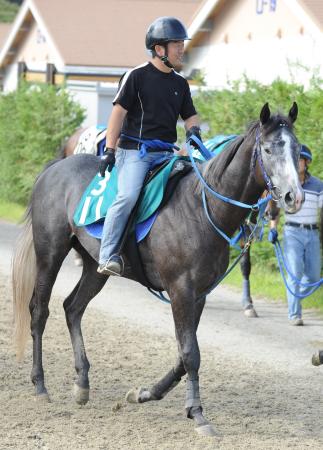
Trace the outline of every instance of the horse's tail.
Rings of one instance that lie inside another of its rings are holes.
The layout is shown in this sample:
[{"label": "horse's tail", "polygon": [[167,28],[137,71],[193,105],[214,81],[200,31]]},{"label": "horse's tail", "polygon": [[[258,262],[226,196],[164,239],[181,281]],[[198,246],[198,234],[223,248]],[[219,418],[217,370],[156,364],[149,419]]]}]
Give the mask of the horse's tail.
[{"label": "horse's tail", "polygon": [[30,322],[31,318],[29,309],[29,305],[33,292],[36,276],[36,260],[32,230],[31,209],[30,206],[26,214],[26,219],[24,227],[18,239],[12,262],[12,275],[13,297],[14,327],[14,338],[17,356],[18,360],[21,360],[24,354],[27,340],[30,333]]}]

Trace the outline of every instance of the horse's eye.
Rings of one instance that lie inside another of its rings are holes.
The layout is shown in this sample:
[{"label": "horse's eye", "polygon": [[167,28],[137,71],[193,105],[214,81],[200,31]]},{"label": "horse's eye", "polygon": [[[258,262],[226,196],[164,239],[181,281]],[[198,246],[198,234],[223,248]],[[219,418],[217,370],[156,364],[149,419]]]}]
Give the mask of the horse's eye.
[{"label": "horse's eye", "polygon": [[267,154],[271,154],[271,150],[269,148],[265,147],[264,150]]}]

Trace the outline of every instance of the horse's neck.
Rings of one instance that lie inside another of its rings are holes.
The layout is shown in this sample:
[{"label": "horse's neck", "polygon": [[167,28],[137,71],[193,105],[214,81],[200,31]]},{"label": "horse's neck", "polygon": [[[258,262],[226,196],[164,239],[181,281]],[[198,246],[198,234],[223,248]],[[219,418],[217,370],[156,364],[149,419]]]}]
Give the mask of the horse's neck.
[{"label": "horse's neck", "polygon": [[[242,144],[229,164],[222,173],[219,180],[215,180],[216,168],[220,161],[212,160],[208,164],[206,177],[210,186],[216,191],[224,196],[238,201],[242,203],[251,204],[255,203],[259,198],[263,191],[263,187],[257,184],[252,169],[252,146],[247,147]],[[210,214],[214,221],[231,236],[251,211],[250,209],[244,208],[226,203],[221,200],[216,198],[211,194],[207,194],[207,201]]]}]

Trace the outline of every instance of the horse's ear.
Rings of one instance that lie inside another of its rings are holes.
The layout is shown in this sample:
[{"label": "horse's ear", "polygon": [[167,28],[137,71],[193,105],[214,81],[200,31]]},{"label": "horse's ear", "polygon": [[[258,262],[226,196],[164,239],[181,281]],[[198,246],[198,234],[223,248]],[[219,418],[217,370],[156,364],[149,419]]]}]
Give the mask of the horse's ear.
[{"label": "horse's ear", "polygon": [[263,107],[260,114],[260,120],[263,125],[269,120],[270,116],[270,109],[267,101]]},{"label": "horse's ear", "polygon": [[296,102],[293,102],[293,104],[289,112],[289,117],[291,120],[293,124],[296,120],[298,115],[298,107]]}]

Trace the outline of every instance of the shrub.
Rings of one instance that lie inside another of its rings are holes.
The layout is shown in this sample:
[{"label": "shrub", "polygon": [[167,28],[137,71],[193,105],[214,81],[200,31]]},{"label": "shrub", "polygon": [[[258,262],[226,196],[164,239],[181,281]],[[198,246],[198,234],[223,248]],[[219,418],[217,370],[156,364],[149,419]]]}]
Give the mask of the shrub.
[{"label": "shrub", "polygon": [[79,104],[75,103],[66,89],[43,84],[31,85],[22,82],[17,90],[6,95],[0,96],[0,156],[1,160],[0,171],[0,198],[26,205],[36,175],[40,172],[45,163],[55,158],[59,148],[67,137],[80,125],[84,118],[84,112]]}]

